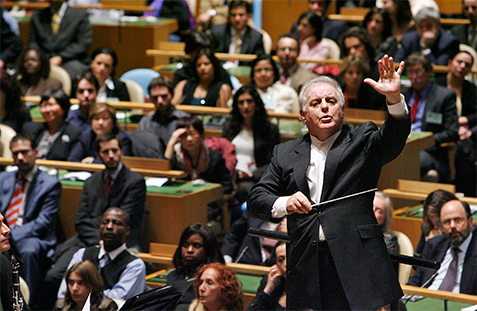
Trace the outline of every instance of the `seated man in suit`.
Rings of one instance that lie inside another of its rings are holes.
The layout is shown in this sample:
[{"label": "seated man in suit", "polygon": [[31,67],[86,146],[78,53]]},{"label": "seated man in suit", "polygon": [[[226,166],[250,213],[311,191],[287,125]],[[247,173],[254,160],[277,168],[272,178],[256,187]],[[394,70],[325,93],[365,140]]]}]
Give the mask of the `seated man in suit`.
[{"label": "seated man in suit", "polygon": [[70,109],[68,113],[67,117],[65,121],[66,122],[84,131],[91,127],[90,122],[88,122],[89,114],[90,107],[96,102],[96,97],[97,97],[100,86],[98,81],[92,72],[89,70],[82,73],[76,77],[76,81],[73,89],[77,99],[79,100],[79,107],[76,109]]},{"label": "seated man in suit", "polygon": [[270,255],[278,240],[267,239],[251,236],[246,232],[250,228],[257,228],[280,232],[287,232],[286,225],[286,217],[279,223],[274,223],[250,217],[247,212],[243,212],[241,217],[235,221],[225,235],[222,250],[226,264],[227,263],[235,262],[247,264],[270,266],[274,264],[274,262],[270,261]]},{"label": "seated man in suit", "polygon": [[211,37],[212,46],[216,52],[235,54],[264,54],[264,48],[262,34],[248,26],[247,24],[252,15],[250,3],[244,0],[232,0],[229,4],[229,22],[225,24],[219,25],[212,27],[210,35]]},{"label": "seated man in suit", "polygon": [[33,15],[31,21],[31,28],[29,40],[29,46],[43,50],[50,58],[50,65],[55,65],[63,67],[69,74],[72,79],[88,68],[88,52],[92,39],[92,27],[89,21],[89,16],[86,10],[71,7],[63,0],[49,0],[50,7],[40,10],[36,10]]},{"label": "seated man in suit", "polygon": [[451,31],[454,36],[458,39],[460,43],[465,44],[471,46],[475,50],[477,50],[477,0],[463,0],[462,2],[463,14],[462,18],[470,19],[470,23],[468,24],[457,25],[453,27]]},{"label": "seated man in suit", "polygon": [[415,52],[419,52],[429,57],[432,64],[446,66],[448,61],[454,57],[459,50],[459,42],[453,35],[446,32],[440,25],[440,13],[430,8],[422,8],[415,17],[415,21],[417,30],[406,33],[403,37],[401,43],[401,47],[398,51],[395,57],[395,61],[401,61],[410,55]]},{"label": "seated man in suit", "polygon": [[441,146],[442,143],[449,142],[456,142],[458,139],[458,129],[456,101],[456,96],[455,92],[431,82],[433,75],[433,68],[429,57],[418,53],[414,53],[406,59],[406,73],[412,84],[412,88],[403,90],[403,94],[408,102],[411,106],[411,119],[412,121],[411,130],[420,132],[425,131],[432,132],[435,141],[435,145],[425,150],[421,151],[420,156],[421,176],[424,180],[444,183],[449,182],[450,174],[449,162],[447,148]]},{"label": "seated man in suit", "polygon": [[[95,264],[100,270],[104,285],[104,295],[110,298],[114,298],[127,299],[133,296],[144,292],[146,287],[145,281],[146,271],[144,261],[129,253],[126,247],[126,237],[130,234],[131,230],[129,223],[130,219],[128,215],[124,210],[115,207],[111,207],[104,212],[99,227],[99,234],[102,244],[79,249],[74,255],[68,266],[68,269],[75,264],[81,261],[89,260]],[[68,287],[64,278],[58,292],[58,298],[64,298],[64,293]]]},{"label": "seated man in suit", "polygon": [[[55,295],[67,266],[75,252],[80,248],[97,245],[101,239],[98,229],[103,214],[109,207],[117,207],[127,213],[130,218],[131,233],[128,234],[126,243],[129,250],[135,253],[139,252],[144,226],[146,190],[145,182],[143,177],[127,168],[121,161],[122,151],[121,141],[113,134],[107,133],[98,137],[95,143],[98,151],[97,156],[105,165],[107,169],[95,173],[85,181],[75,219],[75,226],[77,234],[57,247],[54,258],[54,264],[47,274],[45,281],[49,292],[44,294],[44,299],[47,304],[53,304],[56,299],[51,294]],[[45,305],[45,309],[52,307]]]},{"label": "seated man in suit", "polygon": [[139,123],[137,131],[142,131],[149,132],[156,135],[159,141],[159,146],[160,158],[164,158],[164,153],[172,134],[176,129],[177,120],[190,115],[189,114],[175,108],[171,102],[173,95],[173,87],[171,82],[166,77],[160,76],[161,77],[154,78],[149,85],[148,89],[151,98],[156,108],[155,112],[143,117]]},{"label": "seated man in suit", "polygon": [[428,240],[422,254],[423,259],[441,262],[441,266],[437,273],[430,269],[418,268],[414,274],[409,280],[408,285],[421,286],[428,282],[427,287],[432,290],[442,290],[473,295],[477,295],[477,273],[475,257],[477,250],[476,245],[477,241],[477,237],[473,235],[475,232],[475,228],[469,205],[458,200],[453,200],[446,203],[441,209],[440,216],[444,234]]},{"label": "seated man in suit", "polygon": [[279,57],[280,61],[279,65],[280,77],[279,81],[291,87],[299,94],[301,87],[307,82],[318,76],[316,74],[298,65],[297,60],[300,50],[300,46],[298,38],[292,34],[284,34],[279,37],[276,45],[277,51],[277,56]]},{"label": "seated man in suit", "polygon": [[36,304],[38,286],[44,274],[42,268],[49,253],[56,246],[57,240],[55,231],[57,214],[60,206],[61,184],[57,179],[40,170],[35,162],[38,156],[38,150],[34,138],[26,135],[19,134],[12,139],[10,145],[15,164],[19,171],[0,173],[0,212],[4,215],[11,230],[11,235],[23,259],[21,274],[29,285],[32,299],[32,304]]}]

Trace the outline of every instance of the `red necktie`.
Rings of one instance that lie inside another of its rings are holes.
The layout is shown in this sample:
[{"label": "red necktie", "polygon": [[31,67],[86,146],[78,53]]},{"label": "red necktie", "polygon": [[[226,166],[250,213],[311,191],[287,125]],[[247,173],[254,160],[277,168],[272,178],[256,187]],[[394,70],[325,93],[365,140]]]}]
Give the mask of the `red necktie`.
[{"label": "red necktie", "polygon": [[288,71],[285,70],[283,73],[282,77],[281,78],[281,82],[284,84],[288,83],[287,82],[287,78],[288,80],[289,75]]},{"label": "red necktie", "polygon": [[112,179],[111,176],[107,175],[109,176],[107,177],[104,185],[104,191],[105,197],[107,197],[109,193],[111,186]]},{"label": "red necktie", "polygon": [[414,101],[411,108],[411,121],[413,124],[415,116],[417,114],[420,98],[420,92],[416,92]]},{"label": "red necktie", "polygon": [[23,187],[25,179],[21,178],[17,183],[15,188],[15,192],[13,194],[11,199],[10,204],[7,209],[5,215],[7,222],[11,229],[15,228],[15,224],[17,220],[20,206],[22,202],[23,196]]}]

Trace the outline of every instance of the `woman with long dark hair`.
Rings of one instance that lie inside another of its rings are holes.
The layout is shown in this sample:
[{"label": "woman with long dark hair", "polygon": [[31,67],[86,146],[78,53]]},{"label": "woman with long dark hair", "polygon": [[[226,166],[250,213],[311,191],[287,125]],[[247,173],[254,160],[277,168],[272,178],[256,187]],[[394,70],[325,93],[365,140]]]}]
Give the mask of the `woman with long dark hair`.
[{"label": "woman with long dark hair", "polygon": [[21,98],[21,90],[18,81],[13,77],[2,73],[0,76],[0,123],[11,127],[18,133],[20,132],[25,122],[31,121],[31,118],[25,105]]},{"label": "woman with long dark hair", "polygon": [[[301,15],[298,20],[298,31],[300,38],[300,51],[299,58],[318,60],[323,60],[329,58],[331,46],[326,41],[322,40],[322,33],[323,23],[322,18],[313,12],[306,12]],[[306,69],[312,70],[320,64],[314,63],[300,63],[300,66]]]},{"label": "woman with long dark hair", "polygon": [[385,9],[374,7],[367,13],[362,23],[362,27],[369,33],[373,41],[373,45],[375,49],[390,36],[392,35],[392,22],[390,18],[389,13]]}]

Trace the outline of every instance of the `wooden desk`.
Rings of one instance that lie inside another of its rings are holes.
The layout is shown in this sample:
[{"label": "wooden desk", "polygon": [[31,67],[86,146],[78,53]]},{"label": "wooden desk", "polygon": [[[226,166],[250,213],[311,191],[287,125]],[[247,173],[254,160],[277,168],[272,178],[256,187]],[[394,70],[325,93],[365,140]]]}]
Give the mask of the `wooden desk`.
[{"label": "wooden desk", "polygon": [[389,188],[396,188],[398,179],[420,180],[420,167],[419,152],[431,146],[435,143],[431,132],[423,132],[421,133],[411,133],[411,136],[407,140],[405,147],[399,156],[394,160],[383,167],[380,178],[378,182],[378,188],[381,190]]},{"label": "wooden desk", "polygon": [[[143,249],[148,249],[150,242],[154,242],[172,244],[177,244],[184,229],[191,224],[197,222],[207,223],[207,204],[221,198],[223,193],[221,185],[217,184],[207,184],[208,188],[204,188],[186,193],[171,194],[155,193],[148,191],[146,198],[146,211],[144,237],[141,245]],[[77,233],[74,227],[74,219],[80,199],[80,195],[82,190],[82,186],[73,186],[63,183],[62,188],[61,204],[59,212],[60,226],[60,231],[64,233],[64,238],[68,238]]]},{"label": "wooden desk", "polygon": [[[151,22],[141,21],[124,23],[103,18],[91,18],[93,33],[92,43],[89,50],[89,54],[96,49],[106,46],[111,48],[116,51],[119,60],[116,69],[116,77],[120,77],[126,71],[137,68],[151,68],[163,64],[169,64],[169,57],[160,57],[152,58],[144,56],[146,50],[157,48],[160,41],[168,41],[170,34],[178,30],[178,25],[176,19],[165,19],[161,18],[156,22]],[[29,18],[24,18],[19,20],[20,32],[20,37],[26,49],[28,45],[28,39],[30,31],[30,25]]]}]

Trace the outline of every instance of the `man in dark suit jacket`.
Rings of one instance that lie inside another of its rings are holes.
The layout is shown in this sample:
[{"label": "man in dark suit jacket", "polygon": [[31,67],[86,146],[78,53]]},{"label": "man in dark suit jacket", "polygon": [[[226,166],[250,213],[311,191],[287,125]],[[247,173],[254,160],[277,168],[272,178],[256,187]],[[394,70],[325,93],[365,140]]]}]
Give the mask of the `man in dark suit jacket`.
[{"label": "man in dark suit jacket", "polygon": [[[368,190],[376,188],[382,166],[398,156],[405,144],[410,130],[410,121],[404,99],[400,93],[400,77],[405,63],[400,64],[398,71],[394,71],[392,59],[385,55],[379,62],[381,76],[378,82],[368,79],[364,81],[386,96],[389,112],[386,121],[380,129],[373,123],[368,122],[355,129],[343,124],[344,114],[344,96],[336,81],[324,76],[314,79],[303,86],[301,93],[300,112],[302,120],[308,127],[309,134],[275,147],[271,163],[260,181],[253,187],[248,200],[248,211],[252,217],[277,221],[286,214],[288,233],[291,239],[287,260],[287,309],[294,310],[312,309],[317,310],[373,310],[397,301],[402,295],[397,276],[388,255],[381,230],[377,224],[373,209],[374,194]],[[367,190],[365,194],[313,207],[312,204],[339,198]]]},{"label": "man in dark suit jacket", "polygon": [[23,44],[19,37],[13,32],[11,28],[8,24],[3,17],[3,9],[0,8],[0,44],[0,70],[4,69],[6,65],[14,63],[18,56],[22,52]]},{"label": "man in dark suit jacket", "polygon": [[[49,252],[56,246],[57,238],[55,233],[57,214],[60,206],[61,188],[60,182],[39,169],[35,162],[38,156],[38,152],[34,138],[20,134],[12,139],[10,146],[18,171],[12,172],[5,172],[0,174],[0,211],[5,217],[11,229],[11,237],[15,242],[23,259],[22,276],[28,283],[30,289],[33,305],[36,301],[38,286],[44,274],[42,269]],[[18,206],[13,202],[14,196]],[[20,191],[23,195],[18,195]]]},{"label": "man in dark suit jacket", "polygon": [[456,101],[456,96],[455,92],[431,82],[433,75],[433,68],[429,57],[418,53],[414,53],[406,59],[406,72],[412,84],[412,88],[402,91],[408,103],[413,107],[417,97],[418,103],[416,113],[412,121],[411,129],[414,131],[425,131],[432,132],[436,144],[420,153],[421,171],[421,178],[430,181],[449,182],[450,172],[447,148],[439,146],[443,143],[448,142],[456,142],[458,139],[458,127]]},{"label": "man in dark suit jacket", "polygon": [[[122,149],[120,141],[114,134],[106,133],[96,139],[97,156],[106,165],[106,169],[95,173],[85,181],[78,208],[75,218],[76,235],[57,247],[54,258],[54,265],[48,272],[44,282],[48,285],[48,293],[44,294],[46,300],[54,299],[64,273],[74,253],[81,248],[96,245],[101,241],[98,229],[102,215],[109,207],[117,207],[127,212],[130,218],[131,231],[126,242],[128,248],[134,252],[139,252],[144,226],[146,190],[144,178],[126,167],[121,163]],[[109,187],[107,186],[109,178]]]},{"label": "man in dark suit jacket", "polygon": [[[212,45],[215,52],[238,54],[265,54],[264,48],[262,34],[248,26],[247,23],[251,16],[251,4],[244,0],[234,0],[229,3],[229,22],[222,25],[213,26],[210,33]],[[238,41],[234,38],[241,37]]]},{"label": "man in dark suit jacket", "polygon": [[[29,47],[39,48],[47,53],[50,58],[50,65],[55,65],[62,66],[70,75],[72,79],[88,68],[87,64],[88,52],[92,39],[92,27],[88,18],[89,16],[86,10],[69,7],[66,2],[59,0],[50,0],[50,8],[35,11],[31,20],[31,27],[29,41]],[[52,25],[58,17],[61,19],[57,31],[55,32]]]},{"label": "man in dark suit jacket", "polygon": [[462,0],[463,14],[463,18],[466,18],[470,20],[470,24],[457,25],[453,27],[451,31],[454,36],[458,39],[460,43],[465,44],[471,46],[475,50],[477,50],[477,0]]},{"label": "man in dark suit jacket", "polygon": [[[477,229],[473,224],[473,220],[469,206],[467,203],[456,200],[453,200],[446,203],[442,208],[440,214],[444,234],[430,239],[426,244],[422,254],[423,259],[441,262],[441,267],[433,280],[429,282],[426,287],[435,290],[447,290],[456,293],[461,293],[473,295],[477,295]],[[418,286],[422,286],[432,278],[435,272],[434,270],[419,267],[409,280],[408,285]],[[457,271],[461,271],[460,275],[454,275],[455,279],[448,288],[443,288],[443,282],[448,272],[454,256],[452,253],[453,248],[459,248],[458,257]]]},{"label": "man in dark suit jacket", "polygon": [[446,32],[440,25],[440,13],[430,8],[422,8],[415,17],[415,19],[417,30],[408,33],[404,35],[401,42],[401,46],[396,55],[396,61],[401,61],[416,51],[428,56],[431,60],[432,64],[446,66],[449,59],[452,59],[459,50],[459,42],[453,35]]}]

